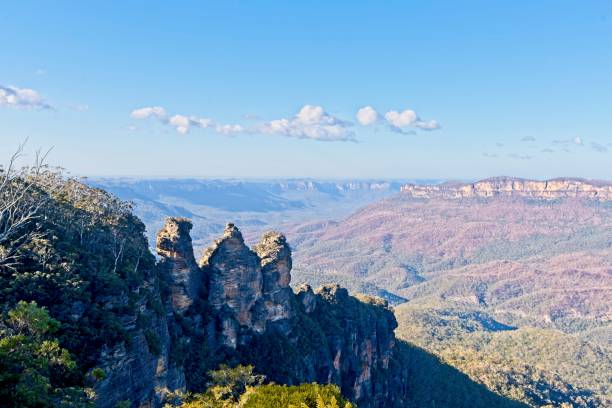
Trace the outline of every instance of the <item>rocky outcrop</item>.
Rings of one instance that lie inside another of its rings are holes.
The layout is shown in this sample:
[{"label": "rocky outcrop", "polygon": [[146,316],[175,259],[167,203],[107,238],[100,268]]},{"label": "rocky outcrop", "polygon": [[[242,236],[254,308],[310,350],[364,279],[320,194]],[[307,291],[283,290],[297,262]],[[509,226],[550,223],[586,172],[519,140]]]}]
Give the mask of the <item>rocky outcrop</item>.
[{"label": "rocky outcrop", "polygon": [[310,285],[306,284],[303,284],[298,287],[296,292],[298,299],[302,306],[305,312],[309,314],[313,312],[316,308],[316,297]]},{"label": "rocky outcrop", "polygon": [[[198,271],[194,271],[192,251],[188,235],[190,224],[185,220],[170,219],[158,237],[158,252],[161,257],[160,263],[172,277],[172,303],[181,306],[174,310],[183,322],[173,335],[174,341],[187,345],[187,361],[191,368],[186,368],[188,390],[199,374],[194,376],[192,370],[208,371],[221,362],[234,361],[252,365],[271,381],[287,384],[311,382],[338,384],[346,396],[365,408],[402,406],[405,390],[396,378],[401,377],[390,364],[396,353],[394,331],[396,324],[393,314],[384,300],[366,297],[359,300],[338,286],[326,286],[314,292],[307,284],[294,293],[290,286],[292,265],[291,250],[284,235],[274,232],[266,233],[252,250],[246,245],[238,228],[231,223],[226,226],[223,236],[204,252],[198,263]],[[201,278],[199,295],[194,298],[191,284],[195,275]]]},{"label": "rocky outcrop", "polygon": [[146,264],[146,278],[130,295],[105,298],[105,307],[116,309],[129,302],[133,303],[133,313],[122,315],[121,325],[130,341],[119,342],[102,350],[94,365],[105,372],[104,378],[92,379],[99,407],[111,408],[121,401],[130,400],[133,407],[147,406],[157,408],[163,405],[167,394],[178,390],[200,392],[206,387],[208,372],[222,364],[250,364],[270,381],[289,385],[305,383],[337,384],[344,394],[363,408],[403,407],[406,400],[405,373],[400,362],[404,355],[397,349],[394,333],[396,321],[386,302],[378,298],[350,296],[347,290],[335,285],[325,286],[315,291],[305,284],[294,293],[290,286],[292,262],[290,246],[283,235],[275,232],[266,233],[252,250],[246,245],[238,228],[231,223],[226,226],[223,236],[204,252],[196,264],[189,232],[192,224],[183,218],[169,218],[157,237],[157,252],[160,257],[156,265],[151,257]]},{"label": "rocky outcrop", "polygon": [[572,178],[561,178],[542,181],[530,180],[505,177],[497,177],[466,184],[456,183],[445,183],[438,185],[421,185],[409,184],[402,186],[401,192],[417,198],[427,198],[440,197],[453,199],[458,198],[486,198],[499,196],[512,197],[519,197],[549,200],[571,198],[577,198],[592,199],[602,201],[612,201],[612,183]]},{"label": "rocky outcrop", "polygon": [[[168,320],[164,317],[152,318],[150,326],[145,329],[134,327],[130,331],[132,340],[129,344],[121,343],[110,349],[103,350],[97,366],[105,372],[105,378],[95,382],[95,390],[98,397],[96,403],[99,408],[115,408],[120,401],[130,401],[133,406],[161,406],[168,393],[185,389],[185,377],[182,367],[177,367],[170,362],[170,351],[172,347],[168,330]],[[157,350],[152,350],[150,341],[155,341]]]},{"label": "rocky outcrop", "polygon": [[163,228],[158,232],[156,249],[158,254],[162,260],[160,264],[161,268],[166,270],[171,280],[171,302],[174,311],[180,314],[184,313],[191,305],[193,301],[197,296],[203,281],[201,271],[194,258],[192,242],[189,232],[192,228],[192,224],[189,220],[182,218],[168,218]]},{"label": "rocky outcrop", "polygon": [[[349,395],[359,406],[374,407],[401,406],[404,396],[399,385],[394,382],[390,362],[395,352],[395,342],[394,329],[398,326],[394,315],[384,300],[362,295],[360,299],[349,295],[347,290],[337,285],[329,285],[318,288],[314,300],[315,304],[307,308],[309,317],[318,322],[322,327],[330,322],[338,322],[338,326],[326,332],[326,337],[332,361],[327,378],[318,378],[319,381],[338,384],[345,395]],[[301,291],[298,296],[308,305],[311,295],[307,286],[305,292]]]},{"label": "rocky outcrop", "polygon": [[[260,260],[260,264],[262,273],[262,293],[263,297],[261,303],[264,313],[258,320],[268,322],[280,324],[289,320],[293,317],[293,313],[291,299],[294,297],[293,292],[289,285],[291,280],[290,272],[292,267],[291,251],[284,235],[274,232],[267,232],[262,238],[255,248],[255,250]],[[260,330],[265,328],[260,325]]]},{"label": "rocky outcrop", "polygon": [[217,240],[210,248],[206,249],[199,263],[208,278],[208,302],[215,312],[222,312],[223,343],[228,346],[234,348],[238,345],[238,338],[241,330],[251,330],[262,331],[261,325],[255,323],[253,316],[255,305],[262,297],[262,285],[263,281],[259,259],[255,253],[245,245],[241,232],[232,224],[228,224],[225,229],[223,237]]}]

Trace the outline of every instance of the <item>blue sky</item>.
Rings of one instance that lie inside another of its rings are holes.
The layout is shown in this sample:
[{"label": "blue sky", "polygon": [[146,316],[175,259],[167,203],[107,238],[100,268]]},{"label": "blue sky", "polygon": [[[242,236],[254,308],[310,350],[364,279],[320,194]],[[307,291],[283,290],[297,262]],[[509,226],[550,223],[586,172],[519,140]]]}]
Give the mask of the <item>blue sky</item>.
[{"label": "blue sky", "polygon": [[481,1],[287,2],[269,1],[177,2],[153,5],[148,2],[11,2],[0,9],[3,28],[0,56],[0,152],[4,158],[26,137],[29,149],[54,147],[50,160],[79,175],[195,176],[214,177],[442,178],[474,179],[498,175],[542,178],[564,176],[612,179],[612,1]]}]

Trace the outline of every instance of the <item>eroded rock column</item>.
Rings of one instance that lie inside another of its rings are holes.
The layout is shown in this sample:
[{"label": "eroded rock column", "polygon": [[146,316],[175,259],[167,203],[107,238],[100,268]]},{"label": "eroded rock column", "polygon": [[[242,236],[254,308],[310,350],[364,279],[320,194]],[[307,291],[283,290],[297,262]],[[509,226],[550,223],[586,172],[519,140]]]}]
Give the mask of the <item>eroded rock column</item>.
[{"label": "eroded rock column", "polygon": [[209,285],[208,300],[213,309],[223,312],[222,326],[227,338],[225,343],[235,348],[238,328],[236,325],[251,329],[253,328],[253,306],[262,296],[262,275],[258,257],[244,242],[241,232],[232,224],[228,224],[225,229],[223,237],[215,241],[213,245],[204,252],[199,264],[205,270],[209,278]]},{"label": "eroded rock column", "polygon": [[[279,326],[282,321],[288,321],[293,315],[291,300],[294,295],[290,287],[292,262],[291,251],[284,235],[276,232],[269,232],[264,234],[261,240],[254,248],[260,260],[263,283],[263,291],[262,308],[256,319],[256,325],[260,327],[260,330],[265,330],[267,322],[280,323],[275,326]],[[283,331],[288,331],[289,327],[278,327]]]},{"label": "eroded rock column", "polygon": [[198,295],[203,279],[202,272],[195,260],[190,233],[192,225],[189,220],[182,218],[167,218],[164,226],[157,235],[157,252],[162,258],[160,265],[167,270],[171,279],[171,299],[173,310],[177,313],[182,314],[190,307]]}]

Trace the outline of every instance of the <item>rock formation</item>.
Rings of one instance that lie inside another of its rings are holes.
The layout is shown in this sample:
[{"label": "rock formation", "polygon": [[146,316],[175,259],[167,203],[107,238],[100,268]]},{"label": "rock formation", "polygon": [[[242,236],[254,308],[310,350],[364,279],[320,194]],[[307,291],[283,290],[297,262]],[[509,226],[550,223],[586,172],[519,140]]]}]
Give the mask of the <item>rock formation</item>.
[{"label": "rock formation", "polygon": [[171,300],[174,312],[181,313],[187,310],[197,296],[202,282],[201,272],[194,258],[192,243],[189,233],[192,227],[191,221],[183,218],[168,218],[162,230],[158,233],[157,240],[157,252],[163,261],[159,265],[168,271],[171,281]]},{"label": "rock formation", "polygon": [[216,240],[212,247],[206,250],[199,262],[208,279],[208,301],[215,312],[223,312],[223,322],[224,344],[236,348],[239,328],[254,329],[253,314],[254,305],[262,296],[262,276],[258,256],[246,246],[241,233],[233,224],[228,224],[221,239]]},{"label": "rock formation", "polygon": [[[265,314],[262,320],[274,323],[279,323],[288,320],[292,318],[291,298],[293,297],[293,292],[289,285],[291,280],[290,272],[292,267],[291,251],[285,237],[281,234],[274,232],[270,232],[265,234],[255,248],[256,253],[260,259],[263,283],[262,292],[263,297],[262,301]],[[266,328],[260,326],[260,330]]]},{"label": "rock formation", "polygon": [[560,178],[543,181],[528,180],[506,177],[497,177],[466,184],[458,183],[445,183],[438,185],[423,185],[407,184],[401,188],[401,192],[417,198],[430,198],[434,197],[455,198],[472,198],[479,197],[484,198],[502,196],[554,200],[552,199],[581,198],[608,201],[612,201],[612,183],[572,178]]},{"label": "rock formation", "polygon": [[[266,233],[253,249],[246,246],[239,230],[232,224],[228,224],[222,237],[206,250],[196,266],[189,232],[191,225],[187,220],[169,218],[157,238],[160,269],[170,281],[172,311],[183,324],[177,325],[170,319],[170,349],[185,348],[187,354],[184,368],[188,388],[197,388],[195,370],[206,371],[216,368],[217,363],[228,360],[254,365],[257,371],[278,383],[295,384],[307,382],[334,383],[340,386],[344,394],[365,408],[401,406],[406,390],[399,379],[403,374],[390,364],[396,352],[394,330],[397,325],[392,312],[383,300],[366,297],[359,300],[338,286],[326,286],[314,292],[307,284],[294,293],[290,286],[292,261],[290,248],[284,236],[275,232]],[[171,367],[177,362],[169,361]]]},{"label": "rock formation", "polygon": [[395,342],[394,329],[398,326],[394,316],[384,300],[363,295],[360,299],[350,296],[347,290],[337,285],[328,285],[318,289],[314,297],[314,305],[308,306],[313,300],[310,287],[303,287],[298,296],[309,311],[308,315],[322,326],[331,320],[340,322],[339,327],[327,332],[327,342],[332,360],[326,378],[317,378],[321,382],[338,384],[344,393],[352,397],[360,406],[383,407],[401,405],[403,395],[399,384],[394,382],[390,362],[395,350]]}]

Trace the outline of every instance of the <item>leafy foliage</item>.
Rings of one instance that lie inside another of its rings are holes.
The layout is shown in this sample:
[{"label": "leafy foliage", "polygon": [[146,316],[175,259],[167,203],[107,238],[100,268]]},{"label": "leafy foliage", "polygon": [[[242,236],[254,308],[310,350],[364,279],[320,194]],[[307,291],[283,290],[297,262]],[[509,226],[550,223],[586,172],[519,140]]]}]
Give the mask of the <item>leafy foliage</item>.
[{"label": "leafy foliage", "polygon": [[298,386],[270,385],[264,385],[255,389],[246,399],[243,406],[246,408],[264,408],[262,407],[279,408],[285,407],[294,408],[349,408],[354,406],[342,396],[338,387],[334,385],[303,384]]},{"label": "leafy foliage", "polygon": [[272,384],[262,385],[265,377],[254,373],[252,366],[237,366],[233,368],[223,365],[219,369],[208,373],[211,380],[206,391],[202,394],[190,395],[180,407],[185,408],[230,408],[234,407],[259,408],[351,408],[352,404],[341,395],[338,387],[334,385],[304,384],[297,386],[289,386]]},{"label": "leafy foliage", "polygon": [[[2,375],[8,386],[2,388],[23,406],[45,406],[63,401],[80,401],[85,385],[104,379],[103,372],[91,372],[90,381],[85,374],[95,367],[102,349],[124,342],[129,345],[131,338],[121,320],[142,313],[145,318],[157,313],[153,308],[138,313],[137,304],[141,295],[156,299],[159,295],[150,295],[160,289],[145,282],[157,282],[153,279],[155,260],[148,250],[143,225],[131,212],[130,205],[101,190],[88,187],[76,180],[65,178],[59,171],[47,170],[11,178],[11,189],[23,192],[17,209],[24,207],[29,212],[34,205],[35,212],[17,226],[19,239],[0,239],[0,254],[10,254],[11,262],[0,262],[0,304],[4,309],[5,324],[0,339],[8,357],[3,360]],[[151,353],[159,353],[159,342],[153,332],[147,332],[146,337]],[[6,207],[7,199],[14,195],[0,195],[0,207]],[[163,306],[158,302],[154,305],[162,312]],[[6,216],[0,222],[7,224]]]},{"label": "leafy foliage", "polygon": [[88,396],[83,388],[78,386],[75,380],[79,378],[76,369],[76,364],[68,351],[60,346],[57,340],[49,336],[59,328],[59,322],[51,318],[46,310],[37,306],[35,302],[29,303],[22,301],[6,314],[0,324],[0,399],[14,407],[35,407],[68,406],[63,403],[68,403],[73,407],[89,407]]}]

